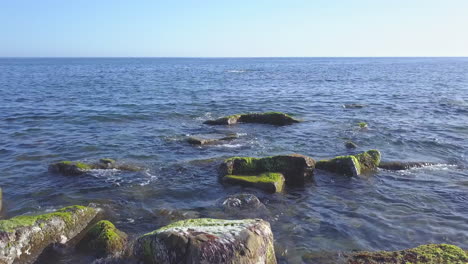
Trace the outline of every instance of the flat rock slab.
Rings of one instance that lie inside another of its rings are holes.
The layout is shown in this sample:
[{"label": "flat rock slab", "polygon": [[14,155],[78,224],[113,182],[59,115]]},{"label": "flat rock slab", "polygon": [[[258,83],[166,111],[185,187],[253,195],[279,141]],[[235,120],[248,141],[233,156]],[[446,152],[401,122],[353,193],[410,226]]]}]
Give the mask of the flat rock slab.
[{"label": "flat rock slab", "polygon": [[253,113],[239,114],[223,117],[218,119],[205,121],[204,124],[215,125],[231,125],[239,123],[255,123],[275,125],[279,126],[290,125],[295,123],[299,123],[300,121],[294,118],[287,114],[279,112],[267,112],[263,113]]},{"label": "flat rock slab", "polygon": [[0,220],[0,264],[23,263],[32,263],[44,249],[51,244],[58,243],[64,244],[84,230],[87,226],[96,216],[100,210],[95,208],[80,206],[69,206],[52,213],[33,216],[25,215],[12,218],[8,220]]},{"label": "flat rock slab", "polygon": [[201,145],[218,144],[224,142],[233,140],[239,137],[238,136],[237,134],[226,135],[220,134],[204,134],[202,135],[194,135],[187,138],[187,142],[193,145]]},{"label": "flat rock slab", "polygon": [[269,223],[260,219],[226,220],[201,218],[179,221],[142,236],[135,242],[134,255],[146,264],[155,264],[159,263],[174,264],[184,263],[189,264],[216,263],[223,264],[277,264],[273,244],[273,237]]}]

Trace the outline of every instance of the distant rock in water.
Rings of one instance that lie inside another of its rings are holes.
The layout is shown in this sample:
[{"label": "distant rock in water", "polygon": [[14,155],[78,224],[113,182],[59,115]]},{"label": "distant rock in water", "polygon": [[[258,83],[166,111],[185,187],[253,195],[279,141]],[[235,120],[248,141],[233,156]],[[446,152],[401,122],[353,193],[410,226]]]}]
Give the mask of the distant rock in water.
[{"label": "distant rock in water", "polygon": [[435,165],[438,163],[426,162],[401,162],[395,161],[393,162],[382,162],[379,164],[379,168],[389,170],[405,170],[413,168],[418,168],[426,166]]},{"label": "distant rock in water", "polygon": [[225,211],[231,212],[235,212],[241,210],[263,210],[267,208],[265,206],[255,195],[251,194],[236,194],[228,197],[223,201],[222,206],[223,207]]},{"label": "distant rock in water", "polygon": [[346,143],[345,141],[345,147],[348,149],[354,149],[358,147],[355,143],[351,141],[347,141]]},{"label": "distant rock in water", "polygon": [[206,135],[197,135],[191,136],[187,138],[187,142],[193,145],[204,145],[221,143],[224,141],[230,141],[235,139],[239,137],[238,136],[237,134],[226,135],[214,134],[208,134]]},{"label": "distant rock in water", "polygon": [[360,129],[367,129],[368,128],[368,124],[365,122],[360,122],[356,125],[358,125]]},{"label": "distant rock in water", "polygon": [[219,171],[222,176],[231,175],[235,175],[239,176],[245,175],[249,176],[256,175],[260,175],[264,173],[280,173],[285,179],[285,184],[292,186],[303,186],[307,180],[311,180],[315,166],[315,160],[306,156],[298,154],[292,154],[290,155],[281,155],[262,158],[244,157],[235,157],[227,159],[221,164]]},{"label": "distant rock in water", "polygon": [[101,220],[91,227],[80,241],[77,247],[81,249],[85,250],[96,256],[101,257],[112,255],[120,255],[125,249],[127,241],[127,235],[119,230],[109,221],[105,220]]},{"label": "distant rock in water", "polygon": [[364,107],[366,105],[360,104],[345,104],[344,103],[343,108],[350,109],[360,109]]},{"label": "distant rock in water", "polygon": [[167,264],[190,263],[228,263],[232,264],[236,263],[251,264],[263,263],[266,264],[277,264],[273,244],[273,236],[269,223],[260,219],[226,220],[202,218],[179,221],[142,236],[135,241],[134,252],[135,256],[146,264],[156,264],[163,263]]},{"label": "distant rock in water", "polygon": [[51,164],[48,166],[49,171],[66,175],[80,175],[88,172],[93,169],[115,169],[129,171],[140,171],[141,168],[134,166],[126,164],[118,164],[115,160],[107,158],[103,158],[97,163],[90,164],[81,162],[73,161],[63,161]]},{"label": "distant rock in water", "polygon": [[46,247],[55,243],[65,244],[68,241],[73,238],[86,228],[89,223],[94,219],[100,210],[95,208],[80,206],[69,206],[52,213],[32,216],[28,215],[23,215],[12,218],[8,220],[0,220],[0,263],[12,264],[13,262],[18,263],[28,263],[33,262]]},{"label": "distant rock in water", "polygon": [[329,160],[321,160],[316,163],[316,168],[332,172],[339,174],[351,176],[357,176],[365,172],[370,171],[377,168],[380,163],[381,155],[378,150],[369,150],[369,151],[354,155],[343,156],[339,156]]},{"label": "distant rock in water", "polygon": [[397,251],[360,252],[349,254],[345,263],[350,264],[392,264],[396,263],[401,264],[405,264],[409,263],[416,264],[441,264],[445,263],[462,264],[468,263],[468,252],[456,246],[447,244],[429,244],[427,245],[422,245],[415,248]]},{"label": "distant rock in water", "polygon": [[266,112],[264,113],[256,113],[238,114],[224,117],[214,120],[209,120],[204,122],[204,124],[215,125],[230,125],[240,123],[255,123],[275,125],[279,126],[290,125],[294,123],[299,123],[300,121],[294,118],[287,114],[279,112]]}]

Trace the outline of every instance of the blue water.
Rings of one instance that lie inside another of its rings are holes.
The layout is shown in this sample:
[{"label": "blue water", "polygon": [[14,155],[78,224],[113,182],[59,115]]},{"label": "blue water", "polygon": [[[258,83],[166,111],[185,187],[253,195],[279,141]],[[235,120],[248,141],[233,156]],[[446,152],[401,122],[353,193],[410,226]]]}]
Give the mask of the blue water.
[{"label": "blue water", "polygon": [[[132,237],[150,231],[181,217],[262,217],[271,222],[276,242],[276,252],[281,263],[301,263],[301,255],[306,252],[330,252],[356,250],[394,250],[429,243],[451,243],[468,249],[468,58],[312,58],[224,59],[75,59],[0,59],[0,185],[3,189],[5,207],[0,216],[6,218],[22,214],[41,213],[69,205],[94,203],[105,209],[107,218]],[[267,194],[251,189],[223,185],[218,181],[216,169],[222,158],[233,156],[262,156],[289,153],[300,153],[319,159],[350,153],[343,145],[348,138],[357,143],[360,151],[376,148],[382,152],[383,160],[419,161],[436,162],[440,165],[398,172],[381,170],[362,178],[350,178],[317,171],[314,182],[298,189],[289,189],[283,194]],[[94,161],[104,156],[146,168],[142,172],[94,171],[89,175],[70,177],[48,173],[47,164],[62,160]],[[306,122],[284,127],[244,124],[228,127],[203,125],[203,121],[225,115],[252,111],[281,111],[293,114]],[[218,206],[225,196],[238,192],[254,192],[266,205],[270,212],[264,216],[253,212],[243,216],[230,215]],[[195,147],[184,142],[186,135],[236,132],[240,137],[234,141],[215,146]],[[53,258],[56,263],[89,263],[90,256],[70,253]],[[363,109],[346,109],[341,106],[350,103],[366,104]],[[356,122],[368,122],[369,130],[357,129]]]}]

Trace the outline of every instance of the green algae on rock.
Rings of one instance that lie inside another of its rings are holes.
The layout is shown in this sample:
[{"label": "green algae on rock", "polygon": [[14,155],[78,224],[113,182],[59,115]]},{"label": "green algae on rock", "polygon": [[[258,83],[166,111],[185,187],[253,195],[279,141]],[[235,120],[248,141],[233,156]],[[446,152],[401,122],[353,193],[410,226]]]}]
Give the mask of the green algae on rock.
[{"label": "green algae on rock", "polygon": [[358,124],[359,128],[364,129],[364,128],[368,128],[368,124],[364,122],[359,122]]},{"label": "green algae on rock", "polygon": [[119,230],[109,221],[105,220],[101,220],[91,227],[79,243],[77,248],[81,248],[93,253],[97,256],[101,257],[109,255],[118,255],[122,253],[125,249],[127,240],[127,235]]},{"label": "green algae on rock", "polygon": [[339,156],[329,160],[321,160],[316,163],[316,168],[340,174],[351,176],[357,176],[365,172],[370,171],[377,168],[380,163],[381,155],[378,150],[369,150],[369,151],[354,155],[343,156]]},{"label": "green algae on rock", "polygon": [[346,263],[351,264],[466,264],[468,261],[468,253],[462,249],[456,246],[447,244],[430,244],[426,245],[422,245],[415,248],[397,251],[360,252],[351,254]]},{"label": "green algae on rock", "polygon": [[71,175],[71,176],[84,174],[94,169],[114,169],[128,171],[140,171],[141,168],[134,166],[126,164],[118,164],[115,160],[108,158],[102,158],[96,163],[90,163],[90,164],[82,162],[72,161],[63,161],[55,163],[49,165],[49,171],[56,173],[59,173],[65,175]]},{"label": "green algae on rock", "polygon": [[426,166],[435,165],[438,163],[426,162],[401,162],[396,161],[392,162],[381,162],[378,167],[387,170],[405,170],[413,168],[418,168]]},{"label": "green algae on rock", "polygon": [[214,120],[209,120],[204,122],[204,124],[215,125],[230,125],[238,123],[256,123],[276,125],[279,126],[290,125],[294,123],[299,123],[300,121],[287,114],[280,112],[267,112],[263,113],[254,113],[238,114],[224,117]]},{"label": "green algae on rock", "polygon": [[202,218],[179,221],[142,236],[135,242],[134,251],[134,255],[146,264],[167,263],[167,264],[186,263],[221,263],[232,264],[236,263],[251,264],[257,263],[276,264],[276,261],[273,244],[273,235],[271,231],[269,223],[260,219],[226,220]]},{"label": "green algae on rock", "polygon": [[100,209],[76,205],[63,208],[51,213],[39,215],[24,215],[15,217],[8,220],[0,220],[0,263],[5,263],[10,264],[14,262],[26,263],[32,261],[48,246],[55,243],[65,243],[80,233],[97,215]]},{"label": "green algae on rock", "polygon": [[272,173],[268,172],[257,175],[225,175],[223,179],[226,183],[238,184],[246,186],[250,186],[264,190],[268,192],[282,192],[285,180],[283,175],[280,173]]},{"label": "green algae on rock", "polygon": [[229,175],[256,175],[267,172],[274,172],[283,174],[286,185],[297,186],[303,186],[307,180],[311,179],[312,177],[315,166],[315,160],[306,156],[298,154],[292,154],[288,155],[281,155],[261,158],[245,157],[233,157],[225,160],[221,165],[219,171],[222,176]]}]

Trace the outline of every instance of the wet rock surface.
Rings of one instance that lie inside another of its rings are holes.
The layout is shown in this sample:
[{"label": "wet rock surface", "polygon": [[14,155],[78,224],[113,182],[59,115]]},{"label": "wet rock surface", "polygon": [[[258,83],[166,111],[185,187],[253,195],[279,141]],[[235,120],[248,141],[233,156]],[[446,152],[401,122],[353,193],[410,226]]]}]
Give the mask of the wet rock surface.
[{"label": "wet rock surface", "polygon": [[173,264],[180,263],[231,263],[229,264],[240,263],[250,264],[256,263],[275,264],[276,261],[273,244],[273,237],[269,223],[259,219],[227,220],[203,218],[201,219],[193,219],[181,221],[174,223],[142,236],[135,242],[134,255],[146,264],[161,263]]},{"label": "wet rock surface", "polygon": [[6,220],[0,220],[0,263],[5,264],[10,264],[15,262],[22,263],[28,263],[33,261],[47,247],[55,243],[64,244],[84,230],[87,226],[96,216],[100,210],[96,208],[80,206],[69,206],[48,214],[30,216],[26,215],[19,216]]},{"label": "wet rock surface", "polygon": [[193,145],[204,145],[217,144],[225,142],[231,141],[238,138],[237,134],[224,135],[220,134],[207,134],[203,135],[197,135],[191,136],[187,138],[187,142]]},{"label": "wet rock surface", "polygon": [[350,176],[357,176],[375,169],[379,166],[381,157],[380,151],[376,150],[369,150],[369,151],[353,155],[343,156],[339,156],[329,160],[321,160],[316,163],[316,168],[328,171],[339,174]]},{"label": "wet rock surface", "polygon": [[215,125],[231,125],[239,123],[255,123],[275,125],[279,126],[290,125],[295,123],[299,123],[300,121],[294,118],[287,114],[279,112],[267,112],[265,113],[256,113],[238,114],[224,117],[214,120],[209,120],[204,122],[204,124]]},{"label": "wet rock surface", "polygon": [[127,235],[115,227],[114,224],[109,221],[105,220],[101,220],[92,226],[81,240],[77,246],[79,248],[99,257],[102,257],[110,255],[118,255],[122,254],[125,249],[127,242]]},{"label": "wet rock surface", "polygon": [[394,161],[392,162],[381,162],[378,167],[382,169],[391,170],[405,170],[413,168],[419,168],[427,166],[435,165],[438,163],[426,162],[406,162]]}]

